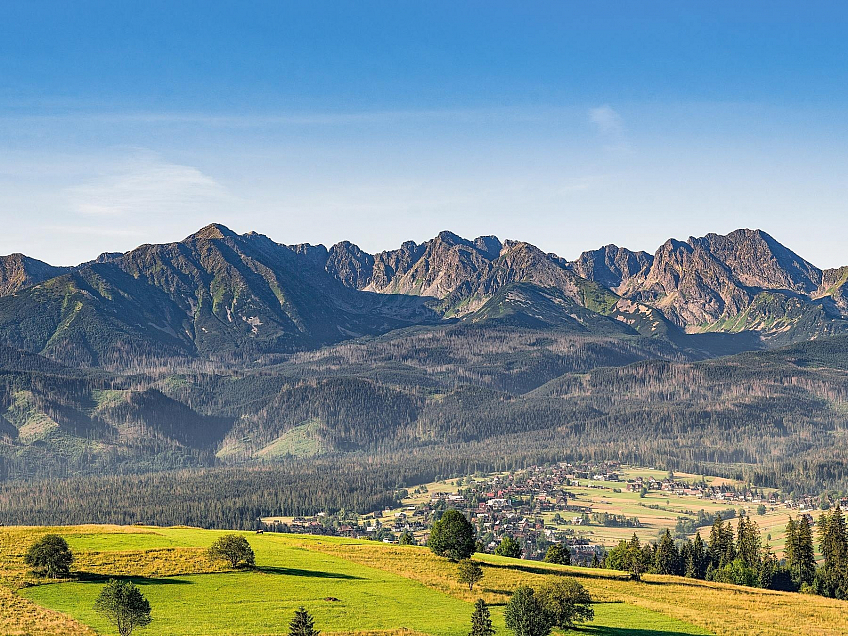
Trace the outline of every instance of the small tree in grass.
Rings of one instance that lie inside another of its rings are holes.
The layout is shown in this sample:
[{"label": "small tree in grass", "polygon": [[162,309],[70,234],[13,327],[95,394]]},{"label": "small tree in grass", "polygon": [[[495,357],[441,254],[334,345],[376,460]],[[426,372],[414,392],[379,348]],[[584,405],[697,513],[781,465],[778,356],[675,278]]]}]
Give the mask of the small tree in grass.
[{"label": "small tree in grass", "polygon": [[215,560],[224,560],[228,562],[233,569],[240,566],[247,567],[252,567],[255,563],[255,557],[253,551],[245,537],[234,534],[229,534],[221,537],[214,542],[210,547],[208,552],[210,557]]},{"label": "small tree in grass", "polygon": [[478,599],[475,605],[475,609],[472,615],[470,636],[493,636],[495,633],[490,616],[490,612],[487,605],[483,599]]},{"label": "small tree in grass", "polygon": [[404,530],[399,536],[398,541],[399,545],[417,545],[417,542],[413,533],[408,530]]},{"label": "small tree in grass", "polygon": [[290,623],[289,630],[289,636],[317,636],[320,632],[314,629],[314,621],[302,605],[295,613],[294,617]]},{"label": "small tree in grass", "polygon": [[575,623],[593,620],[594,614],[589,593],[579,582],[572,578],[566,577],[558,577],[541,586],[536,592],[536,596],[552,624],[557,627],[564,629],[574,628]]},{"label": "small tree in grass", "polygon": [[60,536],[53,534],[47,534],[33,544],[24,556],[24,562],[32,567],[38,572],[50,578],[67,577],[74,557],[68,546],[67,542]]},{"label": "small tree in grass", "polygon": [[512,537],[507,535],[502,540],[495,550],[495,554],[501,556],[513,558],[520,558],[522,554],[522,549],[520,544]]},{"label": "small tree in grass", "polygon": [[457,578],[458,582],[468,585],[469,591],[473,590],[473,586],[483,578],[483,571],[480,565],[470,559],[466,559],[459,562],[458,567]]},{"label": "small tree in grass", "polygon": [[517,636],[549,636],[552,626],[548,615],[535,595],[532,588],[525,586],[516,589],[506,606],[504,612],[506,626]]},{"label": "small tree in grass", "polygon": [[571,555],[568,547],[558,543],[554,543],[548,547],[544,560],[545,562],[554,564],[567,565],[571,565]]},{"label": "small tree in grass", "polygon": [[449,509],[442,515],[441,519],[434,523],[430,533],[428,545],[435,554],[446,557],[453,561],[458,561],[469,558],[474,552],[476,547],[474,528],[461,512],[455,509]]},{"label": "small tree in grass", "polygon": [[128,581],[110,580],[102,590],[95,602],[95,610],[116,626],[119,636],[130,636],[136,627],[143,628],[151,623],[151,609],[149,603],[134,584]]}]

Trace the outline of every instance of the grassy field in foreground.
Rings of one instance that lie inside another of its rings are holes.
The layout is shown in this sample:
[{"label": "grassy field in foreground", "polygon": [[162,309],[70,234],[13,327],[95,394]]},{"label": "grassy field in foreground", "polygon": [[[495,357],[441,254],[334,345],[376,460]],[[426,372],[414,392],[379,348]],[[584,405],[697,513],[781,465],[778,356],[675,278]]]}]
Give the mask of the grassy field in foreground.
[{"label": "grassy field in foreground", "polygon": [[824,599],[697,583],[671,577],[654,577],[644,584],[623,580],[622,573],[553,566],[481,555],[485,573],[483,583],[471,593],[454,581],[455,566],[424,549],[319,537],[245,534],[256,552],[257,570],[231,573],[208,561],[203,551],[221,532],[184,528],[90,526],[52,529],[66,537],[78,557],[77,581],[34,585],[21,560],[27,546],[48,528],[0,528],[0,564],[3,578],[0,590],[0,634],[113,634],[91,607],[106,577],[127,574],[137,582],[152,604],[154,623],[140,634],[156,635],[203,634],[285,634],[294,609],[303,603],[315,617],[317,627],[324,632],[382,636],[392,634],[467,635],[471,604],[480,595],[493,604],[493,616],[498,633],[506,633],[501,612],[511,590],[521,583],[534,583],[565,572],[579,577],[599,602],[595,604],[596,620],[579,631],[600,636],[689,636],[708,634],[795,634],[799,624],[809,625],[808,634],[844,634],[842,619],[848,604]]}]

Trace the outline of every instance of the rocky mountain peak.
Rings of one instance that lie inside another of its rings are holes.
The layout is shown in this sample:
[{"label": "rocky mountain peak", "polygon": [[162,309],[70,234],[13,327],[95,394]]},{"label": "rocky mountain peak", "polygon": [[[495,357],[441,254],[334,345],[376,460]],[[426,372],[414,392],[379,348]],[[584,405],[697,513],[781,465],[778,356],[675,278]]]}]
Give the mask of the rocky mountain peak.
[{"label": "rocky mountain peak", "polygon": [[184,241],[196,240],[201,239],[210,240],[230,238],[238,238],[237,234],[222,224],[216,223],[211,223],[186,238]]}]

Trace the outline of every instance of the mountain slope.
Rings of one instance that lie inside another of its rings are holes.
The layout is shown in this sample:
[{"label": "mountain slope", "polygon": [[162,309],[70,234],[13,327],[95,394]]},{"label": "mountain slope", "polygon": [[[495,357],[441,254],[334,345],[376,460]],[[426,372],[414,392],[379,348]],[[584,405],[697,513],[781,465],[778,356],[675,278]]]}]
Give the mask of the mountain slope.
[{"label": "mountain slope", "polygon": [[14,293],[23,288],[34,285],[67,272],[71,268],[63,267],[56,267],[16,252],[8,256],[0,256],[0,296],[6,296]]}]

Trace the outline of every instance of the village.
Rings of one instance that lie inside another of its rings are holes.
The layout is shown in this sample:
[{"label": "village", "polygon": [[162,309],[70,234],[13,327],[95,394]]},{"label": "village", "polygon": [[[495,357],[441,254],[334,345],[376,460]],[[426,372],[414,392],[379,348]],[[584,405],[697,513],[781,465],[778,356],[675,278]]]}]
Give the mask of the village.
[{"label": "village", "polygon": [[[320,513],[313,517],[265,517],[260,520],[265,531],[367,538],[375,541],[426,544],[432,524],[450,507],[462,511],[476,528],[481,551],[493,552],[504,537],[509,536],[520,543],[524,559],[541,559],[552,542],[568,545],[574,562],[586,564],[635,532],[642,540],[653,540],[667,528],[679,539],[711,525],[717,514],[728,520],[739,514],[771,514],[777,534],[787,514],[806,515],[811,522],[821,507],[822,496],[783,497],[777,490],[753,487],[732,480],[635,468],[612,462],[572,464],[562,463],[482,476],[471,476],[427,484],[399,492],[400,506],[364,515]],[[848,497],[831,502],[848,509]]]}]

